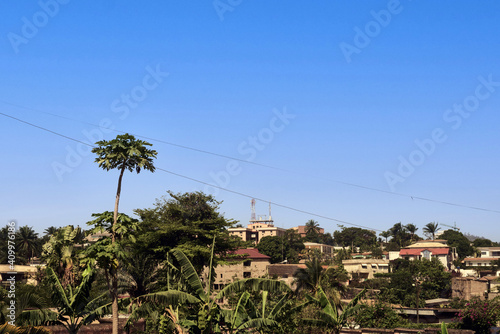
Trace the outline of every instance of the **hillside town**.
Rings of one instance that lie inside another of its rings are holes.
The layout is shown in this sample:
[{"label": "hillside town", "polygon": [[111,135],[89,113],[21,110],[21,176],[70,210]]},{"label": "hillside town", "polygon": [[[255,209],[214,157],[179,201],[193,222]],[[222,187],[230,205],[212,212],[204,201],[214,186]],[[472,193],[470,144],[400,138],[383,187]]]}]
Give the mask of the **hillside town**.
[{"label": "hillside town", "polygon": [[[179,278],[167,267],[185,258],[195,269],[202,285],[210,284],[210,292],[221,306],[229,303],[227,291],[235,285],[254,280],[263,284],[268,280],[283,284],[295,295],[306,296],[311,293],[337,294],[341,300],[337,306],[341,312],[348,312],[347,308],[357,297],[362,296],[350,317],[341,323],[340,332],[349,328],[364,333],[372,327],[391,329],[396,333],[398,328],[439,328],[445,324],[452,330],[460,324],[461,315],[470,303],[490,303],[494,309],[500,294],[500,244],[487,239],[463,235],[458,227],[445,228],[434,222],[428,223],[421,229],[424,237],[420,237],[416,225],[398,223],[388,230],[379,233],[358,227],[339,226],[339,230],[329,233],[316,221],[311,219],[306,224],[287,229],[276,226],[271,215],[255,217],[255,199],[251,203],[252,214],[248,226],[227,224],[224,233],[233,241],[232,245],[218,245],[216,239],[211,248],[214,253],[200,252],[190,238],[205,238],[198,226],[208,223],[207,219],[219,219],[210,195],[187,194],[170,194],[171,199],[153,209],[137,210],[137,214],[156,231],[141,235],[131,230],[138,240],[145,238],[140,246],[126,242],[122,233],[124,256],[130,264],[120,270],[129,283],[119,292],[119,298],[123,300],[138,300],[157,290],[160,281]],[[4,302],[6,294],[14,291],[19,295],[34,293],[43,299],[46,292],[39,291],[51,278],[66,287],[83,282],[80,277],[87,262],[83,259],[94,252],[94,248],[111,241],[111,213],[103,213],[89,223],[99,228],[88,230],[73,226],[47,228],[42,239],[28,226],[21,227],[15,232],[18,264],[10,265],[8,253],[2,253],[0,276]],[[204,212],[192,212],[176,223],[167,217],[168,224],[156,220],[172,210],[188,210],[194,199],[205,201]],[[154,244],[163,249],[159,254],[171,254],[172,259],[140,250]],[[23,314],[37,304],[27,303],[23,311],[17,310],[16,319],[23,319]],[[131,313],[123,318],[132,324],[142,317]],[[9,239],[9,225],[1,230],[4,241]],[[103,314],[95,326],[104,326],[106,318]],[[9,310],[4,303],[3,315],[8,320]],[[486,326],[492,329],[499,324],[495,322]],[[498,320],[500,310],[496,309],[494,317]],[[158,239],[152,243],[145,241],[152,237]],[[105,260],[100,266],[102,270],[108,265]],[[58,333],[57,327],[51,327],[54,333]],[[104,270],[109,276],[111,268]],[[173,241],[177,246],[170,244],[167,240]]]}]

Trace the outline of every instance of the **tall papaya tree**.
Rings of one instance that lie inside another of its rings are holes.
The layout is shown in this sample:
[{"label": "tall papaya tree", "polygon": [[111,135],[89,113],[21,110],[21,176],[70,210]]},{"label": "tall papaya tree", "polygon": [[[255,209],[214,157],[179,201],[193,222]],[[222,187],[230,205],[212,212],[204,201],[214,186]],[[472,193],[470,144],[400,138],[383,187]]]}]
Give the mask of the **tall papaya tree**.
[{"label": "tall papaya tree", "polygon": [[[135,171],[139,174],[141,170],[156,171],[152,160],[157,157],[157,152],[148,148],[151,144],[145,141],[139,140],[127,133],[123,135],[118,135],[115,139],[108,141],[103,140],[96,143],[97,147],[93,148],[92,152],[98,155],[95,160],[101,168],[107,171],[114,169],[119,169],[119,175],[113,217],[113,226],[111,234],[111,243],[114,245],[116,237],[116,231],[115,227],[117,224],[119,203],[123,176],[126,170],[131,172]],[[112,334],[118,334],[118,277],[115,271],[111,277],[112,285],[112,292],[111,296],[112,300],[112,319],[113,323],[112,330]]]}]

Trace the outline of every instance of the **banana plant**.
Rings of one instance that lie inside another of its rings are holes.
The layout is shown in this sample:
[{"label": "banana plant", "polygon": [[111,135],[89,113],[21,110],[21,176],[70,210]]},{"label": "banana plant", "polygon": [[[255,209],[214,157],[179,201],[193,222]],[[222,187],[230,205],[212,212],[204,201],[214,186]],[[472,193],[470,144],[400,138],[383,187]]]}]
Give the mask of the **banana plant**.
[{"label": "banana plant", "polygon": [[[266,291],[265,300],[267,300],[267,291],[280,291],[292,294],[290,288],[283,282],[271,279],[257,278],[243,279],[230,284],[216,294],[213,293],[213,280],[212,276],[213,262],[213,246],[209,268],[208,282],[204,285],[200,277],[192,264],[185,254],[180,249],[175,249],[170,252],[178,263],[178,271],[182,277],[187,289],[183,290],[177,289],[170,289],[141,296],[135,300],[135,304],[140,306],[134,311],[137,315],[141,309],[147,308],[148,302],[165,305],[163,315],[172,326],[176,326],[178,333],[184,332],[201,334],[216,333],[228,330],[232,333],[237,333],[245,329],[276,325],[277,322],[275,318],[279,308],[263,317],[262,315],[266,314],[264,301],[264,311],[260,313],[256,312],[250,300],[250,291]],[[238,305],[235,310],[225,310],[217,302],[233,293],[240,294]],[[254,310],[250,312],[245,311],[247,307]],[[138,318],[134,313],[132,319]]]},{"label": "banana plant", "polygon": [[304,324],[325,329],[327,333],[333,333],[338,334],[343,327],[347,324],[350,316],[354,314],[359,307],[357,304],[366,292],[366,289],[363,290],[352,299],[347,305],[343,306],[339,303],[336,303],[329,299],[321,287],[319,287],[315,296],[306,293],[306,298],[311,302],[320,308],[317,319],[303,319]]},{"label": "banana plant", "polygon": [[20,322],[25,325],[37,326],[45,324],[56,324],[64,326],[70,334],[76,334],[82,326],[87,325],[106,314],[110,313],[111,308],[111,304],[101,305],[102,300],[107,295],[105,293],[92,300],[89,299],[91,286],[95,278],[95,272],[89,268],[84,272],[82,281],[78,286],[74,288],[68,285],[65,289],[52,268],[47,267],[47,276],[53,288],[53,298],[58,307],[56,312],[47,309],[27,310],[22,312],[19,318]]}]

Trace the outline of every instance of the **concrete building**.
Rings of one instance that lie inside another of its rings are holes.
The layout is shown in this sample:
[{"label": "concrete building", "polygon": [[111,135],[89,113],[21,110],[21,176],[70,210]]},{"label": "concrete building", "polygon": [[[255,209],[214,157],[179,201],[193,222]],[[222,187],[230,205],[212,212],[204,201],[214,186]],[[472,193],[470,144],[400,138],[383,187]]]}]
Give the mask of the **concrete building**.
[{"label": "concrete building", "polygon": [[499,277],[495,276],[486,276],[482,278],[470,277],[456,277],[452,278],[452,298],[458,298],[462,299],[469,300],[473,297],[477,297],[481,299],[492,299],[500,295],[499,289],[500,285]]},{"label": "concrete building", "polygon": [[455,249],[447,245],[445,240],[424,240],[415,243],[407,247],[401,249],[399,253],[399,257],[410,260],[421,259],[427,259],[429,260],[434,257],[438,259],[443,265],[443,266],[449,270],[453,269],[453,261],[457,259],[458,257]]},{"label": "concrete building", "polygon": [[343,260],[342,263],[346,271],[353,277],[357,277],[361,279],[370,279],[374,278],[374,274],[379,273],[389,273],[389,259],[351,259],[349,260]]},{"label": "concrete building", "polygon": [[245,241],[253,241],[256,245],[263,237],[270,236],[284,236],[287,229],[275,227],[272,220],[264,220],[260,221],[253,221],[246,227],[239,227],[229,228],[228,230],[230,234],[238,237]]},{"label": "concrete building", "polygon": [[35,285],[37,284],[36,277],[38,270],[37,266],[23,265],[15,265],[12,271],[9,264],[0,264],[0,285],[6,286],[10,285],[10,281],[7,280],[14,277],[16,283],[25,283]]},{"label": "concrete building", "polygon": [[333,256],[334,252],[334,247],[329,245],[317,243],[309,242],[304,242],[305,249],[314,250],[318,250],[320,253],[325,254],[332,256]]},{"label": "concrete building", "polygon": [[[236,280],[251,278],[258,278],[267,275],[268,271],[268,267],[270,264],[270,257],[263,254],[259,253],[257,249],[251,248],[246,249],[238,249],[233,253],[242,257],[238,260],[234,260],[234,264],[222,265],[217,266],[215,269],[214,289],[217,290],[221,289],[226,285]],[[208,276],[207,270],[204,276]]]}]

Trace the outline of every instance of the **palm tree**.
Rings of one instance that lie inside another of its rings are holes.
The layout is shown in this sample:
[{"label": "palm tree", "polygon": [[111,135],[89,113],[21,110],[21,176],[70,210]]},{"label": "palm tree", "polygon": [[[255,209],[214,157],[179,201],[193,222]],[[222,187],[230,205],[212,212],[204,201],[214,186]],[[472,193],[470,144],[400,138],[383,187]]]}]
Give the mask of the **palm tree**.
[{"label": "palm tree", "polygon": [[411,242],[413,242],[413,238],[415,234],[415,232],[419,229],[413,224],[410,223],[404,226],[407,231],[410,232],[411,236]]},{"label": "palm tree", "polygon": [[49,236],[49,237],[57,233],[57,231],[61,228],[58,228],[54,226],[51,226],[47,228],[44,231],[45,235]]},{"label": "palm tree", "polygon": [[438,227],[438,223],[433,222],[427,223],[423,229],[424,233],[431,236],[432,236],[432,240],[435,240],[435,234],[440,228]]},{"label": "palm tree", "polygon": [[384,231],[380,233],[380,236],[384,238],[385,238],[385,242],[386,244],[388,239],[391,235],[391,232],[389,231]]},{"label": "palm tree", "polygon": [[29,262],[31,258],[33,258],[38,247],[38,233],[35,233],[32,227],[26,226],[22,226],[24,227],[20,227],[16,234],[17,245],[16,246],[19,250],[25,254],[28,261]]},{"label": "palm tree", "polygon": [[[119,135],[114,139],[110,141],[100,141],[95,144],[99,145],[91,151],[99,156],[94,160],[105,170],[118,169],[120,172],[118,180],[113,219],[113,226],[117,225],[119,203],[121,192],[122,180],[125,170],[135,171],[140,174],[141,169],[148,170],[154,173],[155,167],[152,160],[157,156],[157,151],[148,149],[147,146],[152,146],[150,143],[140,140],[135,139],[135,137],[127,133],[123,135]],[[112,276],[112,319],[113,321],[112,334],[118,334],[118,281],[116,271]],[[114,244],[116,235],[114,227],[112,230],[112,244]]]},{"label": "palm tree", "polygon": [[297,293],[304,289],[315,293],[321,285],[322,275],[324,271],[320,261],[317,257],[312,257],[311,261],[305,262],[306,268],[299,268],[294,275],[296,287],[295,291]]}]

